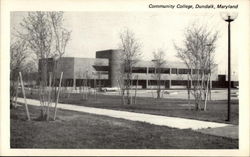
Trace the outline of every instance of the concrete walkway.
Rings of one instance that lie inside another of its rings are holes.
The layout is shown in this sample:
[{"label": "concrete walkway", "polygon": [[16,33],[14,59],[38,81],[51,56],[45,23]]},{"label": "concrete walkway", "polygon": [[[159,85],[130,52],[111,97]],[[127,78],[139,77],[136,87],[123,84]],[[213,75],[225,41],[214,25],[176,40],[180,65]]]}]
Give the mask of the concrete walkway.
[{"label": "concrete walkway", "polygon": [[[165,126],[174,128],[183,129],[190,129],[208,134],[233,138],[238,138],[238,132],[233,133],[233,136],[230,131],[230,136],[228,136],[228,134],[226,130],[222,129],[224,131],[216,131],[212,130],[212,133],[208,130],[220,128],[226,128],[228,127],[233,128],[238,127],[233,125],[221,123],[204,121],[188,119],[175,117],[170,117],[155,115],[148,114],[138,113],[123,111],[114,110],[97,108],[90,107],[80,106],[69,104],[62,104],[58,103],[58,108],[68,110],[74,111],[83,112],[100,115],[112,117],[116,118],[120,118],[133,121],[139,121],[161,126]],[[31,99],[27,99],[27,102],[29,105],[40,106],[40,102],[37,100]],[[24,103],[24,99],[22,98],[18,98],[17,102]]]},{"label": "concrete walkway", "polygon": [[214,128],[201,129],[197,130],[199,132],[212,135],[220,136],[236,139],[238,139],[238,135],[239,129],[238,131],[238,126],[234,125],[229,125],[229,126]]}]

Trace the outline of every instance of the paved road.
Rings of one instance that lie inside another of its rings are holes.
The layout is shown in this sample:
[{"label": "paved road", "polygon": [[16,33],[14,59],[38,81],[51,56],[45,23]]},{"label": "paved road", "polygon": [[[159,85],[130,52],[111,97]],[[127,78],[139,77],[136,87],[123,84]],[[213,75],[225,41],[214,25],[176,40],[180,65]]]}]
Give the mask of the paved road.
[{"label": "paved road", "polygon": [[[190,129],[201,132],[209,134],[209,130],[213,129],[230,127],[232,128],[237,127],[233,125],[221,123],[204,121],[188,119],[175,117],[170,117],[155,115],[139,113],[130,112],[124,111],[120,111],[107,109],[103,109],[90,107],[80,106],[69,104],[58,104],[58,108],[74,111],[83,112],[100,115],[112,117],[116,118],[120,118],[133,121],[139,121],[161,126],[165,126],[174,128],[183,129]],[[213,131],[213,135],[224,136],[233,138],[237,138],[238,136],[238,132],[233,133],[233,135],[231,135],[232,130],[231,132],[230,130],[230,136],[228,135],[226,130],[222,131]],[[27,102],[29,105],[40,106],[40,102],[37,100],[31,99],[27,99]],[[24,103],[24,99],[22,98],[18,98],[18,102],[23,103]]]}]

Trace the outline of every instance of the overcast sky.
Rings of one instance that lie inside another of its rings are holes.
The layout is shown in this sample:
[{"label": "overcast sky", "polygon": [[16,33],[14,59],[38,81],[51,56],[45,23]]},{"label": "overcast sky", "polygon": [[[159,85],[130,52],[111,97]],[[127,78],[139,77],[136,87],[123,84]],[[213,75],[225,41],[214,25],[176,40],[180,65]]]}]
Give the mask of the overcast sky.
[{"label": "overcast sky", "polygon": [[[114,49],[118,48],[119,42],[119,33],[125,28],[129,28],[135,33],[136,37],[142,44],[142,59],[147,60],[152,60],[152,52],[160,48],[166,50],[166,61],[177,61],[176,54],[173,44],[175,42],[178,46],[183,40],[183,35],[185,28],[195,23],[197,23],[205,26],[210,30],[215,31],[219,31],[219,38],[217,42],[217,48],[215,52],[215,59],[219,66],[219,73],[223,73],[227,72],[227,23],[223,21],[219,14],[217,12],[197,13],[188,14],[179,12],[174,13],[162,12],[64,12],[64,25],[67,29],[72,31],[71,38],[66,51],[66,56],[79,57],[94,58],[96,51],[108,49]],[[240,24],[240,16],[238,16],[236,20],[232,24],[231,31],[232,29],[232,45],[231,49],[232,57],[232,73],[237,73],[238,54],[237,50],[239,45],[239,40],[237,33],[237,29],[239,32]],[[19,24],[26,14],[23,12],[13,12],[11,15],[11,31],[14,27],[19,30]]]}]

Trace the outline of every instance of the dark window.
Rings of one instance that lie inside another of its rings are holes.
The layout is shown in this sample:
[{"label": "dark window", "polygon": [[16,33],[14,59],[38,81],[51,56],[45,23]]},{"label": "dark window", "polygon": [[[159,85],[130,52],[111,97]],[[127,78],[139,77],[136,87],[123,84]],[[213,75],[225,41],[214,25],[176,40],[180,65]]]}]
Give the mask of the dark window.
[{"label": "dark window", "polygon": [[156,67],[155,72],[158,73],[160,72],[160,74],[162,69],[158,68],[157,69]]},{"label": "dark window", "polygon": [[172,80],[171,84],[172,82],[172,85],[179,85],[186,86],[188,82],[185,80]]},{"label": "dark window", "polygon": [[177,68],[172,68],[171,70],[171,74],[177,74]]},{"label": "dark window", "polygon": [[169,74],[170,73],[170,69],[166,68],[156,68],[156,71],[155,69],[156,73],[160,72],[162,74]]},{"label": "dark window", "polygon": [[107,66],[92,66],[94,67],[96,71],[109,71],[109,67]]},{"label": "dark window", "polygon": [[179,69],[179,74],[188,74],[190,71],[190,69]]},{"label": "dark window", "polygon": [[155,68],[149,68],[148,73],[155,73]]},{"label": "dark window", "polygon": [[157,81],[155,80],[148,80],[148,84],[149,86],[152,85],[157,85]]},{"label": "dark window", "polygon": [[193,69],[192,72],[194,74],[198,74],[199,71],[199,74],[202,74],[203,70],[205,74],[207,74],[211,71],[209,70],[204,70],[198,69],[200,70],[196,69]]},{"label": "dark window", "polygon": [[170,74],[170,69],[168,68],[162,68],[162,73],[166,74]]},{"label": "dark window", "polygon": [[147,68],[137,67],[133,67],[132,69],[132,73],[147,73]]},{"label": "dark window", "polygon": [[192,72],[192,74],[198,74],[198,69],[193,69]]}]

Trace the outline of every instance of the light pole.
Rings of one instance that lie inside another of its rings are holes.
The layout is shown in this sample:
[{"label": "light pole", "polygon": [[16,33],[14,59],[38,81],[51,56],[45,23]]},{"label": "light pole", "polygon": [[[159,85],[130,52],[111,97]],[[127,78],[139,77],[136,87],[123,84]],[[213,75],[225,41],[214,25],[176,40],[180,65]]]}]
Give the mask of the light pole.
[{"label": "light pole", "polygon": [[236,19],[237,15],[236,13],[234,16],[228,14],[225,16],[222,15],[223,20],[225,20],[228,24],[228,110],[227,117],[226,121],[230,121],[231,119],[230,112],[231,114],[231,40],[230,27],[230,23]]}]

